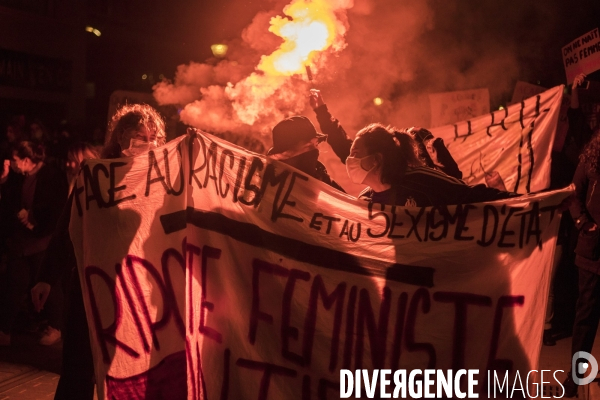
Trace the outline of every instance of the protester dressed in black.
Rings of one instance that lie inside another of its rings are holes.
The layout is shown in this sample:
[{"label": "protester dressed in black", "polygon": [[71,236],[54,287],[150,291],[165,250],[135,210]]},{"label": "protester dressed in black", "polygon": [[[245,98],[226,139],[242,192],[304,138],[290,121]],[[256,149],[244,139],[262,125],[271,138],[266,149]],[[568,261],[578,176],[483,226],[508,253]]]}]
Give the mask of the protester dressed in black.
[{"label": "protester dressed in black", "polygon": [[[575,251],[576,255],[575,262],[579,271],[579,294],[576,307],[576,314],[573,328],[572,355],[580,351],[591,353],[600,320],[600,233],[598,225],[600,218],[600,131],[598,129],[583,151],[573,179],[576,189],[575,196],[570,207],[570,213],[574,220],[579,233]],[[564,384],[566,392],[566,397],[574,397],[577,390],[570,373]]]},{"label": "protester dressed in black", "polygon": [[[312,90],[310,99],[311,105],[315,111],[322,131],[327,134],[327,140],[336,154],[347,166],[348,172],[354,183],[372,185],[360,193],[359,197],[377,203],[411,206],[428,206],[458,204],[498,200],[516,196],[516,194],[488,187],[482,184],[474,186],[467,185],[457,177],[462,175],[455,162],[449,154],[443,157],[447,165],[440,162],[431,164],[437,168],[428,167],[419,154],[418,144],[413,140],[416,133],[423,134],[425,130],[415,128],[412,136],[408,133],[389,129],[379,124],[370,125],[359,132],[354,142],[349,138],[338,120],[331,116],[319,92]],[[364,162],[355,163],[356,159],[365,157]],[[444,170],[453,173],[455,177],[447,175]],[[425,140],[432,139],[425,135]],[[347,165],[349,160],[352,166]]]},{"label": "protester dressed in black", "polygon": [[[455,161],[441,138],[435,138],[431,132],[423,128],[417,127],[413,127],[406,130],[414,139],[418,147],[419,155],[427,167],[440,171],[451,177],[462,179],[463,175]],[[310,102],[319,123],[322,132],[327,135],[327,141],[341,161],[345,163],[347,158],[350,154],[350,148],[353,142],[348,137],[344,129],[338,120],[332,116],[327,107],[319,90],[312,89],[310,92]]]},{"label": "protester dressed in black", "polygon": [[[44,146],[30,142],[25,141],[18,143],[12,152],[13,169],[19,174],[10,193],[4,192],[9,198],[4,199],[10,207],[6,212],[9,217],[6,221],[12,234],[7,240],[8,258],[6,287],[2,291],[4,303],[0,320],[1,342],[6,345],[10,344],[11,334],[18,314],[23,308],[28,292],[38,275],[41,263],[67,197],[68,187],[64,174],[55,167],[44,162],[45,157]],[[61,290],[57,290],[50,298],[45,311],[49,326],[39,343],[49,345],[60,340],[62,323],[63,298]],[[8,179],[4,184],[10,184]]]},{"label": "protester dressed in black", "polygon": [[343,192],[343,188],[332,179],[327,172],[325,167],[318,159],[319,155],[318,144],[326,139],[325,135],[317,133],[316,129],[309,119],[303,116],[293,116],[278,123],[272,130],[273,146],[267,153],[270,158],[279,160]]},{"label": "protester dressed in black", "polygon": [[385,127],[380,124],[371,124],[358,132],[350,150],[350,155],[345,162],[349,176],[354,183],[370,185],[358,196],[372,202],[405,206],[416,206],[421,207],[471,203],[498,200],[513,197],[517,194],[502,191],[482,185],[470,186],[458,179],[449,176],[441,172],[424,166],[422,161],[419,157],[415,142],[409,134]]},{"label": "protester dressed in black", "polygon": [[442,138],[435,138],[431,132],[425,128],[415,127],[411,127],[405,131],[410,134],[416,142],[419,149],[419,153],[424,162],[427,167],[440,171],[451,177],[462,179],[463,175],[454,159],[446,147]]}]

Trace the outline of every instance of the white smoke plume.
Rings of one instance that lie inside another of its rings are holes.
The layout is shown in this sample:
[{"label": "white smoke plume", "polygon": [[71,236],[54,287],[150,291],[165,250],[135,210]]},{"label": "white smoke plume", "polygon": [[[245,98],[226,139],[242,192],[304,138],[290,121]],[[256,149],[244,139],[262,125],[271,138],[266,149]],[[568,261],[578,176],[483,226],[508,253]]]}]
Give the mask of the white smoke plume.
[{"label": "white smoke plume", "polygon": [[[175,104],[183,108],[179,116],[184,123],[215,133],[231,132],[245,134],[261,134],[266,137],[275,123],[288,116],[300,113],[306,108],[309,85],[303,73],[285,74],[274,72],[272,65],[277,65],[277,60],[267,55],[278,52],[283,40],[269,31],[275,24],[288,21],[291,17],[284,17],[280,8],[269,12],[260,12],[242,34],[242,40],[229,43],[228,59],[214,64],[192,63],[178,67],[174,82],[163,81],[154,86],[154,95],[159,104]],[[328,9],[330,16],[334,22],[335,38],[327,51],[322,54],[311,53],[313,67],[316,74],[326,61],[327,56],[341,51],[345,46],[344,36],[347,26],[345,11],[353,5],[347,0],[308,0],[309,3],[322,2],[320,10]],[[301,10],[306,0],[295,0]],[[291,13],[292,9],[288,7],[286,12]],[[300,41],[297,47],[301,47]]]},{"label": "white smoke plume", "polygon": [[[490,37],[473,37],[469,30],[477,27],[478,13],[493,12],[492,6],[472,11],[468,16],[474,20],[457,21],[455,26],[444,15],[462,15],[460,2],[428,0],[317,0],[327,3],[336,16],[340,38],[335,46],[324,52],[313,62],[314,83],[308,82],[302,73],[291,77],[269,75],[257,70],[263,56],[273,53],[283,41],[269,31],[271,18],[283,15],[283,5],[279,4],[271,11],[257,14],[238,40],[228,42],[229,48],[226,60],[179,65],[173,82],[161,82],[154,87],[154,94],[159,104],[175,104],[183,109],[180,116],[184,123],[215,133],[231,132],[237,134],[252,135],[268,143],[270,129],[280,120],[288,116],[303,113],[312,117],[308,102],[308,88],[320,88],[329,107],[351,135],[367,123],[378,121],[402,127],[416,125],[427,127],[430,121],[427,93],[488,87],[493,100],[512,88],[519,73],[517,53],[511,43]],[[372,99],[380,96],[384,101],[381,106],[374,105]]]}]

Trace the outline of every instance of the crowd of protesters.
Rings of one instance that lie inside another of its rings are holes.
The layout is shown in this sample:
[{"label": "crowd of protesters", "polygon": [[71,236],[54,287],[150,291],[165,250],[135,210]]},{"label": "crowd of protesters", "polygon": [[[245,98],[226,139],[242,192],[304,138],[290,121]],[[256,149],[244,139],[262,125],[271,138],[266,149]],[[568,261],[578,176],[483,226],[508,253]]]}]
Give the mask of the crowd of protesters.
[{"label": "crowd of protesters", "polygon": [[0,214],[2,263],[0,297],[0,345],[9,346],[14,335],[23,331],[38,332],[40,345],[52,345],[63,339],[63,359],[61,375],[55,395],[56,399],[92,399],[94,386],[93,363],[83,300],[73,247],[68,232],[72,199],[69,195],[83,162],[87,159],[125,157],[164,144],[166,138],[164,121],[151,106],[134,104],[121,107],[110,121],[106,143],[101,147],[78,140],[62,131],[55,139],[39,132],[40,122],[32,123],[28,131],[23,118],[18,117],[8,126],[5,140],[2,144],[3,169],[0,178]]},{"label": "crowd of protesters", "polygon": [[51,134],[39,119],[29,121],[23,116],[15,116],[6,127],[0,141],[0,154],[2,161],[0,180],[0,278],[0,345],[10,345],[13,333],[24,330],[39,333],[39,344],[52,345],[61,340],[65,299],[60,283],[50,295],[43,310],[34,310],[28,293],[37,281],[42,261],[60,215],[66,202],[71,181],[77,172],[76,158],[79,150],[84,145],[73,135],[68,126],[61,126]]},{"label": "crowd of protesters", "polygon": [[[38,333],[40,345],[53,345],[64,337],[63,354],[63,371],[56,398],[91,398],[93,389],[93,367],[84,308],[74,255],[68,232],[70,201],[69,193],[84,159],[129,156],[165,143],[165,123],[155,110],[145,105],[130,105],[120,108],[110,122],[105,146],[96,146],[79,140],[67,128],[50,135],[40,120],[27,121],[22,117],[15,117],[6,128],[0,147],[3,163],[0,178],[0,270],[2,276],[0,292],[0,345],[10,345],[12,336],[22,330]],[[505,199],[518,195],[505,190],[504,185],[466,185],[461,179],[463,174],[441,140],[422,128],[398,129],[380,124],[371,124],[360,130],[352,141],[338,120],[331,115],[319,91],[312,90],[309,97],[322,133],[318,132],[308,117],[296,116],[281,121],[272,130],[273,147],[266,152],[268,156],[292,166],[339,190],[345,190],[332,179],[319,161],[318,143],[327,141],[346,168],[352,183],[369,185],[358,197],[372,202],[405,206],[438,206]],[[595,221],[600,205],[595,188],[600,168],[600,131],[592,132],[580,108],[577,92],[585,76],[578,76],[572,86],[572,100],[569,112],[569,132],[563,151],[553,154],[552,188],[564,187],[573,181],[577,184],[577,195],[571,207],[572,218],[562,218],[555,265],[579,266],[579,296],[573,333],[573,351],[591,351],[600,316],[600,252],[598,228]],[[552,329],[552,301],[549,301],[543,344],[550,346],[555,344],[555,333]],[[566,395],[572,395],[576,388],[572,382],[565,382]],[[65,306],[65,298],[69,298],[69,308]]]}]

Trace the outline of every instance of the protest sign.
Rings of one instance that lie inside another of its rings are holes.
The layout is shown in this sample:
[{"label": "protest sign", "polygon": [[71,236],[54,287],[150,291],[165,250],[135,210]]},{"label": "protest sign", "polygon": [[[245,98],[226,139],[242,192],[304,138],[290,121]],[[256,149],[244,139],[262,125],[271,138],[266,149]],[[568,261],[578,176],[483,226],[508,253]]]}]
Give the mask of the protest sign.
[{"label": "protest sign", "polygon": [[562,48],[563,62],[565,69],[568,84],[571,84],[576,76],[581,73],[588,74],[600,69],[600,36],[598,28],[596,28],[576,39]]},{"label": "protest sign", "polygon": [[[163,398],[178,399],[339,399],[340,369],[406,368],[479,369],[482,386],[486,370],[525,374],[538,365],[545,309],[559,221],[558,204],[572,192],[563,190],[489,203],[427,208],[373,205],[353,198],[279,162],[245,150],[207,134],[192,131],[162,147],[136,157],[87,161],[76,183],[70,230],[78,264],[93,350],[99,399]],[[541,95],[538,115],[521,121],[529,126],[547,114],[546,97]]]},{"label": "protest sign", "polygon": [[490,112],[489,97],[489,93],[487,88],[483,89],[479,89],[431,94],[429,96],[431,112],[431,127],[437,127],[473,118]]}]

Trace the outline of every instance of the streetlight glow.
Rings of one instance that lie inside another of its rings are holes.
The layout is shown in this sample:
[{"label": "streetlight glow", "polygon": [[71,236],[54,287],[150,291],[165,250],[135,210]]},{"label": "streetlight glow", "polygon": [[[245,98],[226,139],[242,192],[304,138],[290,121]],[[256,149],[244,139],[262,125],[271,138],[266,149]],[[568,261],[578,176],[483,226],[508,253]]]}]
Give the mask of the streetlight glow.
[{"label": "streetlight glow", "polygon": [[92,33],[98,37],[102,36],[101,35],[101,32],[97,29],[91,26],[86,26],[85,28],[86,32]]},{"label": "streetlight glow", "polygon": [[225,56],[227,52],[228,48],[228,46],[224,44],[214,44],[212,45],[211,46],[211,50],[214,56],[218,58],[221,58]]}]

